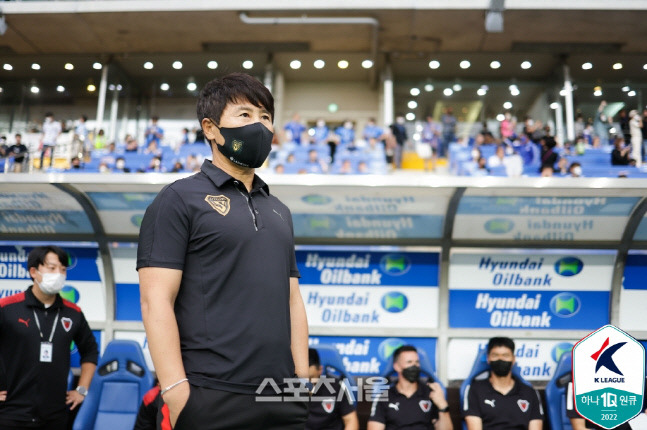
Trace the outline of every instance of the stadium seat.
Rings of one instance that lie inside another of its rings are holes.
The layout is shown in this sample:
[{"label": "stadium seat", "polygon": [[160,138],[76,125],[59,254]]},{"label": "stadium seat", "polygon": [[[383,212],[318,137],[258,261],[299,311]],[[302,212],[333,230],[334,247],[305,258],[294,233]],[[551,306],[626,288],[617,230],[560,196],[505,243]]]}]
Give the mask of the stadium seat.
[{"label": "stadium seat", "polygon": [[[465,401],[465,397],[469,391],[469,388],[473,380],[479,380],[487,378],[489,374],[490,367],[487,361],[487,349],[484,349],[480,351],[476,358],[471,370],[468,376],[461,385],[459,393],[460,395],[460,402],[461,410],[463,410]],[[512,375],[523,383],[531,387],[533,386],[521,376],[521,370],[516,361],[512,368]],[[465,423],[463,420],[463,429],[467,429]]]},{"label": "stadium seat", "polygon": [[73,430],[104,430],[127,429],[133,428],[140,403],[144,395],[153,385],[154,379],[146,364],[141,347],[137,342],[129,340],[113,340],[106,347],[104,354],[100,359],[87,396],[80,409],[74,423]]},{"label": "stadium seat", "polygon": [[548,420],[551,430],[573,430],[566,413],[566,398],[567,388],[572,379],[572,357],[570,352],[563,353],[560,359],[552,378],[548,383],[545,390]]},{"label": "stadium seat", "polygon": [[[425,351],[418,347],[417,350],[419,357],[421,371],[421,375],[424,382],[438,382],[440,385],[446,397],[446,388],[437,376],[435,371]],[[390,383],[394,383],[398,373],[393,368],[393,357],[392,354],[385,366],[382,376],[388,379]]]}]

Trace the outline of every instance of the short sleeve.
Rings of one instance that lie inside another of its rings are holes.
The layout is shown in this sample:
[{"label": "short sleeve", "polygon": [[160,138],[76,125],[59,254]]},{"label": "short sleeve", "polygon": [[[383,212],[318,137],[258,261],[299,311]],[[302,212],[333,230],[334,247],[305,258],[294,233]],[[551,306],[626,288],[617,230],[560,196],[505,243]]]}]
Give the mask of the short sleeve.
[{"label": "short sleeve", "polygon": [[301,278],[300,273],[298,269],[296,261],[296,257],[294,247],[294,232],[292,216],[289,210],[286,205],[286,209],[289,215],[288,218],[288,222],[290,227],[292,239],[292,248],[290,260],[290,277],[297,278]]},{"label": "short sleeve", "polygon": [[387,402],[379,397],[377,397],[374,401],[371,408],[370,415],[367,421],[372,421],[379,422],[385,424],[386,422],[386,412]]},{"label": "short sleeve", "polygon": [[140,229],[139,242],[137,254],[137,269],[144,267],[158,267],[183,270],[188,241],[190,224],[188,212],[182,198],[170,185],[161,190],[153,202],[146,210]]},{"label": "short sleeve", "polygon": [[468,392],[467,393],[467,397],[463,407],[462,413],[463,417],[470,416],[474,416],[481,417],[481,413],[479,405],[478,397],[476,393],[473,389],[473,383],[467,387]]},{"label": "short sleeve", "polygon": [[541,403],[541,399],[538,392],[533,387],[532,391],[534,396],[534,401],[530,404],[532,405],[530,419],[533,420],[538,420],[536,419],[543,420],[544,416],[543,409]]},{"label": "short sleeve", "polygon": [[[351,399],[351,395],[343,395],[338,404],[339,408],[340,416],[342,417],[347,415],[355,411],[356,409]],[[339,393],[342,390],[347,391],[347,387],[341,381],[339,384]]]},{"label": "short sleeve", "polygon": [[80,326],[73,339],[78,348],[81,359],[81,363],[85,363],[87,362],[97,364],[99,353],[96,340],[83,313],[80,313]]}]

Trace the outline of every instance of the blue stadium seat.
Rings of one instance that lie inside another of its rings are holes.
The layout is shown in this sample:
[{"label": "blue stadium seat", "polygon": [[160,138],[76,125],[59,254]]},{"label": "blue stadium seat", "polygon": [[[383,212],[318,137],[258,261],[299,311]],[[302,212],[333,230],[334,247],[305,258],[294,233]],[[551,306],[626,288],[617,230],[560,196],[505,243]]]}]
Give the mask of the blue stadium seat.
[{"label": "blue stadium seat", "polygon": [[[416,348],[419,356],[422,379],[431,382],[436,382],[440,384],[443,391],[446,397],[446,388],[437,376],[435,371],[425,351],[420,348]],[[385,366],[382,376],[389,379],[390,383],[394,383],[398,373],[393,368],[393,357],[392,354]]]},{"label": "blue stadium seat", "polygon": [[356,394],[357,386],[356,382],[351,374],[347,372],[343,363],[342,358],[338,351],[334,346],[325,344],[319,344],[310,347],[317,350],[323,370],[322,374],[342,381],[347,384],[346,387],[352,395],[351,398],[356,399],[357,393]]},{"label": "blue stadium seat", "polygon": [[[462,382],[460,389],[460,402],[461,410],[463,410],[466,396],[473,380],[478,380],[487,378],[490,370],[490,366],[487,361],[487,350],[485,347],[477,356],[470,372],[466,379]],[[515,363],[512,368],[512,372],[513,376],[523,383],[531,387],[533,386],[521,376],[521,370],[517,363]],[[467,429],[465,423],[463,420],[463,429]]]},{"label": "blue stadium seat", "polygon": [[127,429],[133,428],[140,403],[144,395],[153,385],[154,379],[146,364],[141,347],[137,342],[129,340],[113,340],[107,345],[104,353],[99,362],[87,396],[80,409],[74,423],[73,430],[104,430]]},{"label": "blue stadium seat", "polygon": [[572,381],[572,357],[570,352],[562,354],[552,378],[548,383],[545,390],[548,420],[551,430],[573,430],[566,413],[566,396],[568,384]]}]

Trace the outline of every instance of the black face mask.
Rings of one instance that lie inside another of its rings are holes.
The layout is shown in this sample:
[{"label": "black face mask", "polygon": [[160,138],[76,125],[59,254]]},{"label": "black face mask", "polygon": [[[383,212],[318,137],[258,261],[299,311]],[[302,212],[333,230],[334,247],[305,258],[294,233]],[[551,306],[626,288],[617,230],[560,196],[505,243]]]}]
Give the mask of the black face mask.
[{"label": "black face mask", "polygon": [[421,371],[420,367],[416,366],[417,365],[413,365],[411,366],[406,368],[402,370],[402,376],[408,381],[413,383],[418,381],[420,376]]},{"label": "black face mask", "polygon": [[234,128],[218,127],[225,140],[224,145],[215,144],[219,151],[232,162],[237,165],[244,167],[257,168],[261,166],[271,151],[271,145],[274,134],[259,122],[243,126]]},{"label": "black face mask", "polygon": [[505,376],[509,374],[511,370],[512,366],[512,362],[503,360],[490,361],[490,366],[493,373],[498,376]]}]

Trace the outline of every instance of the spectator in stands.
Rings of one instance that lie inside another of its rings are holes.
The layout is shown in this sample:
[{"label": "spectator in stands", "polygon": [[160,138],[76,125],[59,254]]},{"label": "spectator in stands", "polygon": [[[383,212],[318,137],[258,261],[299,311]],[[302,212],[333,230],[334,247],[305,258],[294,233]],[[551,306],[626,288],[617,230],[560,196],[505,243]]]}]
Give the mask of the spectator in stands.
[{"label": "spectator in stands", "polygon": [[62,131],[62,128],[60,122],[54,120],[54,114],[48,111],[45,115],[45,120],[42,127],[41,147],[40,168],[42,171],[44,168],[44,159],[47,152],[49,149],[50,157],[50,162],[49,167],[53,166],[54,154],[57,140]]},{"label": "spectator in stands", "polygon": [[364,161],[360,161],[357,165],[357,173],[360,174],[368,174],[370,173],[369,168],[366,162]]},{"label": "spectator in stands", "polygon": [[100,129],[95,137],[94,142],[94,148],[97,150],[102,150],[106,148],[107,142],[105,135],[105,131],[102,129]]},{"label": "spectator in stands", "polygon": [[618,122],[620,126],[620,131],[624,138],[627,143],[631,142],[630,119],[631,119],[627,112],[626,108],[622,108],[618,113]]},{"label": "spectator in stands", "polygon": [[[66,430],[70,410],[76,409],[83,403],[95,371],[98,357],[97,343],[84,315],[79,307],[61,297],[59,293],[65,284],[70,257],[63,249],[52,245],[34,247],[27,256],[27,270],[33,284],[24,291],[0,300],[0,375],[11,375],[1,382],[4,390],[1,394],[0,427],[4,430],[33,429],[46,430]],[[67,383],[70,367],[70,346],[73,341],[81,356],[81,372],[76,390],[67,391]]]},{"label": "spectator in stands", "polygon": [[112,169],[110,167],[105,161],[101,161],[98,166],[98,171],[101,173],[111,173]]},{"label": "spectator in stands", "polygon": [[532,388],[519,381],[511,372],[515,362],[515,345],[512,339],[505,337],[494,337],[489,340],[487,348],[487,360],[491,369],[488,379],[472,381],[463,406],[463,414],[468,430],[513,429],[541,430],[543,426],[543,411],[538,393]]},{"label": "spectator in stands", "polygon": [[505,153],[505,148],[506,148],[504,144],[499,144],[496,149],[496,152],[487,159],[487,165],[489,169],[495,168],[504,165]]},{"label": "spectator in stands", "polygon": [[453,107],[447,106],[441,118],[442,129],[442,133],[443,137],[439,148],[438,155],[440,158],[445,157],[448,148],[450,144],[456,140],[456,132],[457,120],[453,113]]},{"label": "spectator in stands", "polygon": [[582,167],[580,163],[578,162],[572,162],[569,167],[568,170],[570,174],[571,177],[582,177]]},{"label": "spectator in stands", "polygon": [[89,134],[86,126],[87,116],[81,115],[79,118],[74,131],[73,141],[75,144],[74,153],[89,156],[92,149],[90,145]]},{"label": "spectator in stands", "polygon": [[349,159],[344,159],[339,169],[339,174],[353,174],[354,172],[351,160]]},{"label": "spectator in stands", "polygon": [[308,159],[306,162],[307,173],[328,173],[328,163],[324,160],[320,160],[318,152],[316,149],[311,149],[308,153]]},{"label": "spectator in stands", "polygon": [[581,112],[578,112],[574,123],[574,133],[576,137],[583,136],[586,124],[585,124],[583,116]]},{"label": "spectator in stands", "polygon": [[125,158],[121,156],[120,156],[116,158],[114,172],[117,173],[129,173],[131,172],[130,168],[127,167],[125,162]]},{"label": "spectator in stands", "polygon": [[185,169],[190,172],[194,172],[199,171],[201,163],[197,156],[194,154],[190,154],[189,156],[188,154],[185,164]]},{"label": "spectator in stands", "polygon": [[388,390],[387,399],[379,398],[374,400],[367,426],[367,430],[378,430],[407,428],[416,429],[430,429],[432,424],[435,430],[452,430],[453,426],[449,413],[449,406],[441,386],[436,382],[424,384],[420,381],[420,363],[418,353],[415,347],[410,345],[402,345],[393,352],[393,368],[398,374],[397,382]]},{"label": "spectator in stands", "polygon": [[22,141],[22,135],[19,133],[15,133],[15,141],[12,145],[7,148],[7,155],[13,156],[13,171],[16,173],[22,172],[24,165],[26,159],[28,159],[29,151],[26,145]]},{"label": "spectator in stands", "polygon": [[540,159],[540,151],[536,144],[531,141],[526,135],[522,135],[513,142],[513,149],[521,156],[524,166],[529,166],[538,164]]},{"label": "spectator in stands", "polygon": [[421,133],[421,142],[424,144],[429,146],[429,157],[424,160],[424,167],[425,171],[431,171],[435,170],[438,153],[441,145],[442,135],[442,126],[434,121],[432,116],[428,115],[427,117]]},{"label": "spectator in stands", "polygon": [[541,167],[540,174],[541,177],[550,177],[554,176],[554,167],[548,166],[543,166],[545,167]]},{"label": "spectator in stands", "polygon": [[511,142],[513,138],[516,125],[516,119],[512,117],[511,112],[505,112],[503,122],[502,120],[500,124],[500,129],[501,139],[504,141],[509,141]]},{"label": "spectator in stands", "polygon": [[555,164],[559,157],[556,151],[556,142],[553,136],[545,136],[540,140],[541,146],[541,163],[539,171],[542,172],[547,168],[551,168],[554,172]]},{"label": "spectator in stands", "polygon": [[147,146],[144,150],[144,154],[148,154],[161,155],[162,152],[156,140],[153,140],[149,142]]},{"label": "spectator in stands", "polygon": [[610,122],[610,118],[606,115],[605,110],[607,103],[605,100],[602,100],[599,106],[595,116],[593,125],[594,131],[594,140],[593,147],[606,147],[609,143],[608,123]]},{"label": "spectator in stands", "polygon": [[560,157],[557,163],[557,173],[561,176],[565,176],[569,174],[569,165],[568,160],[564,157]]},{"label": "spectator in stands", "polygon": [[484,156],[483,158],[482,156],[478,158],[477,162],[477,166],[476,170],[472,172],[472,176],[485,176],[489,175],[490,171],[487,167],[487,161]]},{"label": "spectator in stands", "polygon": [[315,127],[312,128],[312,134],[310,137],[310,142],[315,145],[321,145],[328,144],[329,136],[330,131],[323,118],[317,119]]},{"label": "spectator in stands", "polygon": [[362,135],[363,138],[369,147],[373,148],[381,141],[385,138],[385,134],[383,129],[376,124],[375,118],[371,117],[368,121],[364,128]]},{"label": "spectator in stands", "polygon": [[284,141],[294,143],[300,145],[308,141],[307,137],[305,134],[306,128],[301,121],[300,114],[295,112],[292,117],[292,120],[285,124],[284,129]]},{"label": "spectator in stands", "polygon": [[398,169],[402,168],[402,156],[406,142],[408,138],[407,132],[405,126],[405,119],[403,115],[399,114],[396,118],[396,122],[390,126],[391,133],[395,140],[395,144],[393,158],[394,167]]},{"label": "spectator in stands", "polygon": [[130,135],[127,135],[125,140],[126,142],[125,152],[138,152],[138,144],[136,139]]},{"label": "spectator in stands", "polygon": [[184,168],[181,162],[180,161],[176,161],[173,166],[171,170],[171,173],[176,173],[185,171],[184,170]]},{"label": "spectator in stands", "polygon": [[309,378],[313,386],[309,407],[308,419],[305,426],[306,430],[332,429],[359,430],[359,422],[353,400],[353,395],[339,380],[328,377],[322,377],[323,370],[317,350],[309,347]]},{"label": "spectator in stands", "polygon": [[643,141],[642,136],[642,118],[637,110],[631,110],[629,114],[629,123],[631,143],[631,156],[635,161],[635,165],[639,168],[642,164],[643,155],[642,152],[642,145]]},{"label": "spectator in stands", "polygon": [[338,136],[338,144],[349,149],[352,148],[354,149],[355,137],[354,123],[348,119],[343,122],[342,126],[336,128],[335,133]]},{"label": "spectator in stands", "polygon": [[179,144],[181,144],[178,146],[181,146],[186,145],[191,143],[190,138],[189,129],[185,127],[185,128],[182,129],[182,133]]},{"label": "spectator in stands", "polygon": [[81,170],[83,166],[82,167],[81,159],[77,156],[76,156],[72,158],[70,162],[70,170]]},{"label": "spectator in stands", "polygon": [[625,146],[625,142],[623,136],[617,136],[614,140],[614,148],[611,153],[611,165],[635,165],[635,161],[630,156],[631,150],[631,146]]},{"label": "spectator in stands", "polygon": [[159,117],[157,116],[151,116],[151,124],[147,128],[145,132],[145,145],[147,148],[150,147],[151,142],[155,142],[156,147],[160,147],[162,143],[164,136],[164,130],[158,125]]},{"label": "spectator in stands", "polygon": [[535,131],[536,126],[534,121],[530,116],[526,116],[524,119],[523,134],[529,139],[533,141],[532,136]]},{"label": "spectator in stands", "polygon": [[284,174],[285,172],[285,168],[283,164],[279,163],[275,165],[274,169],[274,173],[279,174]]},{"label": "spectator in stands", "polygon": [[166,172],[166,170],[163,164],[162,163],[162,157],[158,155],[155,155],[150,161],[149,165],[146,170],[146,172],[154,172],[159,173]]}]

